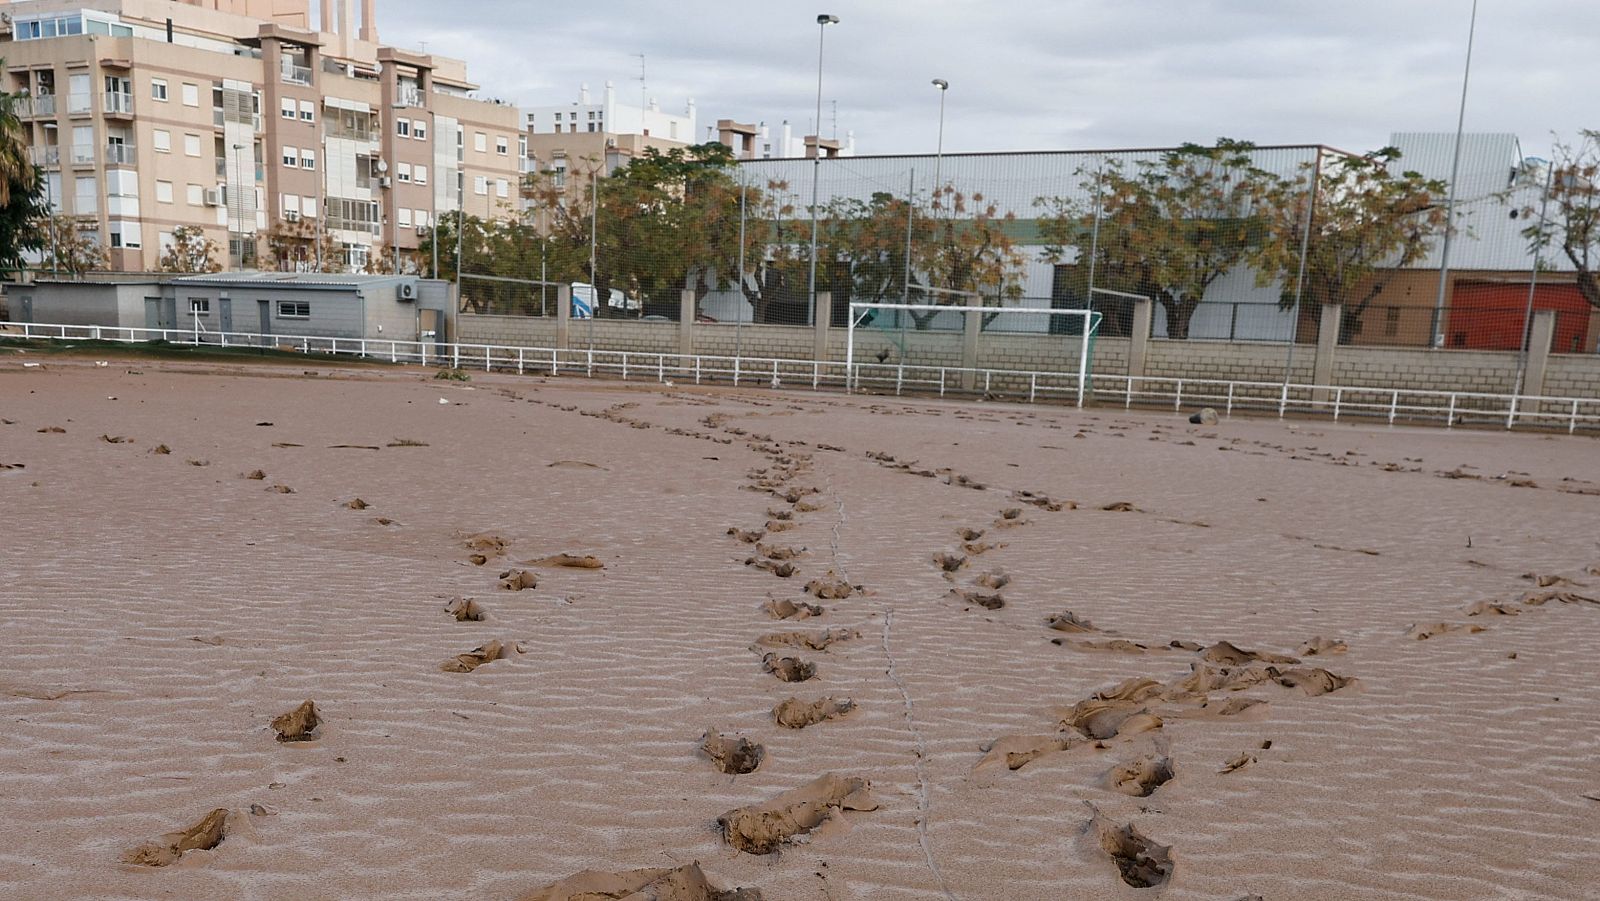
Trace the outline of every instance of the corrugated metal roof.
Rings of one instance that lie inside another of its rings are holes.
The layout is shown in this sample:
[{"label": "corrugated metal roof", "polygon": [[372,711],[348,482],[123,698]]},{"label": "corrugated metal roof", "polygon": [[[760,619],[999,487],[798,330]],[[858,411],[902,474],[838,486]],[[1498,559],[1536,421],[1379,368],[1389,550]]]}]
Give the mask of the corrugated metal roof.
[{"label": "corrugated metal roof", "polygon": [[181,276],[173,280],[177,283],[191,285],[238,286],[254,285],[259,286],[322,288],[357,288],[390,284],[408,280],[416,280],[416,276],[388,274],[379,275],[253,271],[242,271]]}]

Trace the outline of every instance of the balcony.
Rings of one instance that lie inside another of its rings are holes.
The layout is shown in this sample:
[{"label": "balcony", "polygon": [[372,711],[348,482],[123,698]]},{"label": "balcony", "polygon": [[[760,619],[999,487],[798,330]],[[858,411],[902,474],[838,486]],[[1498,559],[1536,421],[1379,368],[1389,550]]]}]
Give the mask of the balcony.
[{"label": "balcony", "polygon": [[27,118],[42,118],[55,117],[57,108],[55,95],[45,94],[36,97],[20,100],[17,105],[17,112],[20,117]]},{"label": "balcony", "polygon": [[281,76],[284,83],[310,86],[312,82],[312,70],[308,67],[286,63],[281,66]]},{"label": "balcony", "polygon": [[70,154],[70,163],[74,166],[92,166],[96,161],[94,144],[72,144]]},{"label": "balcony", "polygon": [[34,165],[43,166],[58,166],[60,162],[60,145],[36,145],[29,148],[31,161]]},{"label": "balcony", "polygon": [[400,107],[409,107],[420,108],[424,107],[424,97],[421,91],[415,88],[402,89],[396,94],[395,106]]},{"label": "balcony", "polygon": [[106,92],[103,96],[103,112],[104,116],[133,117],[133,97],[130,93],[120,92]]},{"label": "balcony", "polygon": [[136,164],[136,150],[134,146],[122,143],[107,143],[105,150],[105,159],[106,165],[121,165],[132,166]]}]

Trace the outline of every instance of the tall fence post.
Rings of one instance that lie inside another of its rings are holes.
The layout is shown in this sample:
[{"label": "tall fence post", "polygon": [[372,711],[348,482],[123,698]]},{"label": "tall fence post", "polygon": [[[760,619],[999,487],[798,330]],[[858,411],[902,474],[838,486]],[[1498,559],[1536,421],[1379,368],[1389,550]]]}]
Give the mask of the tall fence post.
[{"label": "tall fence post", "polygon": [[571,285],[563,283],[557,287],[556,296],[556,335],[555,344],[558,349],[569,349],[569,341],[571,305]]},{"label": "tall fence post", "polygon": [[1148,354],[1149,338],[1151,331],[1153,312],[1153,301],[1147,298],[1133,299],[1132,319],[1128,361],[1128,375],[1132,377],[1141,377],[1146,374]]},{"label": "tall fence post", "polygon": [[[1555,333],[1557,314],[1555,310],[1536,310],[1533,315],[1529,341],[1529,351],[1523,386],[1523,394],[1531,396],[1543,395],[1547,368]],[[1538,403],[1524,403],[1524,413],[1540,413],[1542,405]]]},{"label": "tall fence post", "polygon": [[[1312,383],[1316,386],[1331,386],[1334,376],[1334,366],[1340,331],[1342,327],[1342,304],[1324,303],[1321,308],[1317,345],[1314,358]],[[1312,399],[1314,405],[1328,402],[1328,391],[1324,388],[1313,388]],[[1291,333],[1291,341],[1296,336]],[[1299,327],[1296,321],[1295,330]]]},{"label": "tall fence post", "polygon": [[680,292],[680,315],[678,327],[678,351],[680,355],[689,356],[694,354],[694,343],[693,332],[697,305],[696,300],[696,292],[691,289],[686,289]]},{"label": "tall fence post", "polygon": [[814,342],[813,359],[818,362],[827,362],[829,358],[829,328],[831,321],[831,292],[817,292],[816,297],[814,324]]},{"label": "tall fence post", "polygon": [[964,391],[974,390],[979,354],[979,343],[981,335],[982,314],[971,311],[967,311],[962,314],[964,323],[961,351],[962,370],[961,385]]}]

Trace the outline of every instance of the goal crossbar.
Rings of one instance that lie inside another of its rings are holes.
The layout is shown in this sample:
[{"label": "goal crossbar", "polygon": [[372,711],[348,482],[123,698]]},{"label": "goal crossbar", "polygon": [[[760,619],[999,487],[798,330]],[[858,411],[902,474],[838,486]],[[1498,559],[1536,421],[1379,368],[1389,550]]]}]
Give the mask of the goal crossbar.
[{"label": "goal crossbar", "polygon": [[992,314],[1011,313],[1082,318],[1084,323],[1080,341],[1077,379],[1076,406],[1082,407],[1085,399],[1091,344],[1098,331],[1103,315],[1095,310],[965,305],[922,304],[883,302],[865,302],[851,301],[847,321],[846,374],[846,389],[851,391],[856,380],[854,355],[855,347],[855,332],[861,319],[872,310],[887,310]]}]

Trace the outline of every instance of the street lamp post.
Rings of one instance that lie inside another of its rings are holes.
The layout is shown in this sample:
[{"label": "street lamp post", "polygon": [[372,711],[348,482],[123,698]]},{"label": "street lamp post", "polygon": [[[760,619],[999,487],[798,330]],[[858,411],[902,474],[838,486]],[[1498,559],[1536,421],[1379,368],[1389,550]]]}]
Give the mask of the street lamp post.
[{"label": "street lamp post", "polygon": [[825,30],[828,24],[837,24],[840,20],[836,15],[820,14],[815,18],[819,27],[818,84],[816,104],[815,132],[812,150],[814,163],[813,170],[813,185],[811,207],[811,229],[809,263],[809,294],[813,321],[817,305],[816,279],[818,236],[818,204],[821,155],[820,134],[820,123],[823,71],[822,67]]},{"label": "street lamp post", "polygon": [[940,90],[940,103],[938,137],[936,148],[936,166],[933,187],[933,194],[934,202],[937,203],[937,195],[941,187],[940,182],[942,159],[942,142],[944,125],[945,103],[945,96],[948,90],[949,84],[946,79],[936,78],[930,82]]},{"label": "street lamp post", "polygon": [[1444,317],[1456,197],[1468,86],[1476,20],[1477,0],[1473,0],[1458,116],[1458,124],[1455,137],[1451,172],[1445,209],[1446,213],[1445,229],[1441,249],[1441,264],[1434,315],[1433,347],[1442,347],[1444,343]]}]

